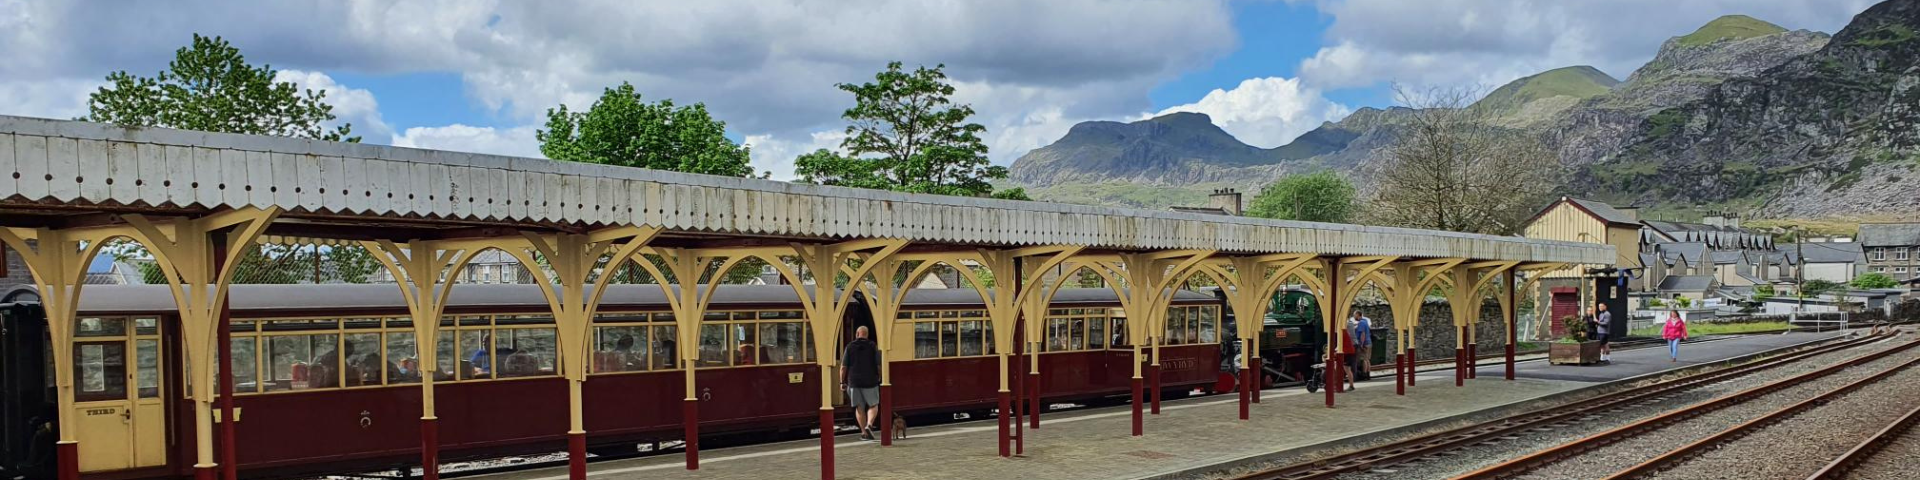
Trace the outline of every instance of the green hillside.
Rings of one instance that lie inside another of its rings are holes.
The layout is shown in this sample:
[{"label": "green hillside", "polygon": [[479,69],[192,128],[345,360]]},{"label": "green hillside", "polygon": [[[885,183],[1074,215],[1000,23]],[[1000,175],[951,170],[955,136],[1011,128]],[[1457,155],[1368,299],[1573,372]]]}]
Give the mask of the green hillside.
[{"label": "green hillside", "polygon": [[1495,90],[1476,103],[1482,105],[1502,105],[1515,109],[1534,100],[1563,96],[1584,99],[1604,94],[1620,82],[1610,76],[1590,66],[1573,66],[1555,69],[1513,81]]},{"label": "green hillside", "polygon": [[1783,27],[1744,15],[1728,15],[1716,19],[1687,35],[1678,37],[1678,44],[1686,46],[1706,45],[1725,40],[1741,40],[1788,31]]}]

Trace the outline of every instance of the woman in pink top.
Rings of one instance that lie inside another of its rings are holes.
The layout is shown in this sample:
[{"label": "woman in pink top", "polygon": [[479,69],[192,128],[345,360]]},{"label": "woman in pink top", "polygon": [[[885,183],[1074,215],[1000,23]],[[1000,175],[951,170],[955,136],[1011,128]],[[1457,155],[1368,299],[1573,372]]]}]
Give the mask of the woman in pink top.
[{"label": "woman in pink top", "polygon": [[1664,325],[1663,332],[1663,336],[1667,341],[1669,345],[1670,357],[1670,362],[1677,362],[1678,350],[1679,343],[1688,337],[1687,328],[1684,319],[1675,311],[1670,310]]}]

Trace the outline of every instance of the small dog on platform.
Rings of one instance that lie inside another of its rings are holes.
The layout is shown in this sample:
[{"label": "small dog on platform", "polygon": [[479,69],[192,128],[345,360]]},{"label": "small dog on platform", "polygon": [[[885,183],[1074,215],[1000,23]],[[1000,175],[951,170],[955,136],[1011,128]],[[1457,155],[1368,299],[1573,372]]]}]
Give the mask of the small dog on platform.
[{"label": "small dog on platform", "polygon": [[895,439],[903,439],[907,438],[907,433],[908,425],[904,417],[897,413],[892,414],[892,434]]}]

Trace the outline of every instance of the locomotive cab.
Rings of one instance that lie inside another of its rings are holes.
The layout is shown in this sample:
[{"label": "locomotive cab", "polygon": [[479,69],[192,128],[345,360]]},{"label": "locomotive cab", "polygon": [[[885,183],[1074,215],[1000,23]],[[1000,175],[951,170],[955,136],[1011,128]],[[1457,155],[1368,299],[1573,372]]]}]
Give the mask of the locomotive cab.
[{"label": "locomotive cab", "polygon": [[1263,375],[1268,383],[1301,381],[1318,358],[1325,336],[1321,328],[1321,314],[1314,296],[1307,290],[1295,287],[1282,289],[1274,295],[1263,324],[1259,355],[1264,359]]}]

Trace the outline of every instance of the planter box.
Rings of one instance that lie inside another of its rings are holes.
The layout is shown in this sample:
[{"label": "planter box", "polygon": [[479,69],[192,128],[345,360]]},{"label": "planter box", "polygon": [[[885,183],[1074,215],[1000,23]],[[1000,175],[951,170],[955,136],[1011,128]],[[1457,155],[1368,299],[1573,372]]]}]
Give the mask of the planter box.
[{"label": "planter box", "polygon": [[1551,364],[1568,364],[1585,365],[1598,363],[1600,356],[1600,342],[1594,341],[1576,343],[1551,343],[1549,349],[1549,359]]}]

